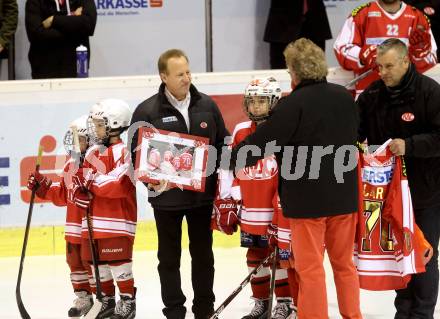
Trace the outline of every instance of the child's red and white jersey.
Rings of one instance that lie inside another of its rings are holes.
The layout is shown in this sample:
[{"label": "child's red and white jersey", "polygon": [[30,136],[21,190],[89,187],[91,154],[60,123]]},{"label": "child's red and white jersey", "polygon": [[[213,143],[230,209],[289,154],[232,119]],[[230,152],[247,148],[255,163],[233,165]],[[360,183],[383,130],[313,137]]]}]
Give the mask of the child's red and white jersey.
[{"label": "child's red and white jersey", "polygon": [[65,229],[65,240],[70,243],[79,244],[81,243],[81,225],[84,211],[76,206],[73,201],[73,185],[72,176],[75,174],[82,174],[82,169],[77,167],[72,159],[68,159],[65,163],[60,181],[52,183],[44,198],[51,201],[56,206],[67,206]]},{"label": "child's red and white jersey", "polygon": [[387,147],[389,140],[377,155],[360,155],[360,166],[359,219],[355,247],[354,258],[359,276],[361,288],[371,290],[392,290],[405,288],[410,279],[412,274],[424,272],[425,268],[423,264],[424,244],[423,237],[415,223],[410,191],[401,158],[393,156]]},{"label": "child's red and white jersey", "polygon": [[[375,0],[356,8],[345,22],[334,44],[334,50],[337,58],[340,64],[344,69],[353,70],[356,76],[368,70],[361,63],[359,59],[359,54],[362,48],[366,45],[379,45],[385,40],[391,38],[398,38],[409,46],[409,38],[411,31],[420,26],[429,31],[431,35],[431,52],[425,57],[421,59],[411,58],[418,72],[424,72],[437,64],[436,55],[437,47],[428,20],[421,11],[402,2],[400,10],[394,14],[387,13]],[[378,73],[374,72],[365,78],[359,81],[356,85],[357,96],[371,83],[379,78]]]},{"label": "child's red and white jersey", "polygon": [[284,217],[281,206],[279,198],[278,193],[276,193],[273,199],[273,203],[274,211],[273,217],[272,224],[277,226],[278,233],[277,234],[277,243],[279,248],[287,251],[291,252],[291,234],[290,223],[288,218]]},{"label": "child's red and white jersey", "polygon": [[[89,188],[93,195],[91,211],[92,217],[94,237],[95,239],[127,236],[134,240],[136,228],[137,216],[136,195],[135,186],[130,177],[130,168],[131,164],[130,157],[130,153],[122,141],[111,145],[101,153],[98,146],[90,148],[86,155],[84,168],[90,168],[94,173],[93,181]],[[82,231],[83,237],[88,237],[87,228],[87,221],[83,217],[82,224]]]},{"label": "child's red and white jersey", "polygon": [[[272,156],[259,160],[255,166],[251,167],[247,167],[237,172],[232,184],[231,194],[234,199],[241,200],[242,204],[240,215],[240,226],[242,231],[252,234],[259,235],[263,235],[267,233],[267,228],[272,220],[274,209],[272,201],[277,192],[278,182],[278,168],[275,156]],[[251,121],[238,123],[234,129],[232,146],[239,144],[245,138],[256,130],[256,124]]]}]

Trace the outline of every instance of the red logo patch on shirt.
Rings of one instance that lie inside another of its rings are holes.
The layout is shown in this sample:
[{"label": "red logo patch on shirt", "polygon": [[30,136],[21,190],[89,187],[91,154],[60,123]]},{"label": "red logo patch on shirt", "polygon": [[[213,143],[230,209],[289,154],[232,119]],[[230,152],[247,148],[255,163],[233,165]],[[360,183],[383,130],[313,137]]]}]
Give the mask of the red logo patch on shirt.
[{"label": "red logo patch on shirt", "polygon": [[426,15],[431,16],[435,14],[435,10],[433,8],[428,6],[429,7],[425,7],[423,10]]},{"label": "red logo patch on shirt", "polygon": [[403,114],[402,115],[401,117],[403,121],[409,122],[413,121],[415,117],[413,113],[408,112]]},{"label": "red logo patch on shirt", "polygon": [[201,128],[207,128],[207,123],[205,122],[201,122],[200,125]]}]

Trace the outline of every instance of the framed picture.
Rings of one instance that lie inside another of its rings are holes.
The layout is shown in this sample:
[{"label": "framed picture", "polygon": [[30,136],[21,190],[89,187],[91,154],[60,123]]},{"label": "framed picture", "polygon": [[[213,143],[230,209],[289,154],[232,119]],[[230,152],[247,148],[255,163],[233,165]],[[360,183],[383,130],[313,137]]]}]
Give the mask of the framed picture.
[{"label": "framed picture", "polygon": [[136,170],[138,179],[144,182],[156,182],[162,180],[167,180],[171,186],[176,186],[182,189],[186,189],[196,191],[203,192],[205,188],[206,171],[206,167],[208,152],[207,146],[209,142],[208,138],[145,127],[139,128],[138,141],[136,152]]}]

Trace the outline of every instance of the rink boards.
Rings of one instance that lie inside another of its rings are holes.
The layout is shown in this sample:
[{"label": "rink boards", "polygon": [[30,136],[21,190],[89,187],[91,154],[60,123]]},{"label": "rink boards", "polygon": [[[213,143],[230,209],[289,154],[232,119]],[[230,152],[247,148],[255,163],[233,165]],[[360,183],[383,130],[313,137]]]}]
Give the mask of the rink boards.
[{"label": "rink boards", "polygon": [[[5,228],[25,226],[29,197],[29,193],[25,187],[28,174],[34,167],[38,145],[42,142],[45,147],[43,172],[47,174],[56,174],[63,165],[65,152],[61,141],[66,129],[72,120],[88,112],[89,107],[101,99],[112,97],[126,100],[133,110],[142,101],[157,92],[160,81],[159,76],[133,76],[127,77],[22,81],[0,82],[0,210],[0,237],[4,238]],[[272,75],[280,81],[282,89],[285,93],[290,92],[290,78],[285,70],[265,70],[261,71],[217,73],[207,73],[193,74],[193,82],[200,91],[209,95],[216,101],[221,110],[230,132],[236,123],[245,119],[241,106],[244,89],[252,78]],[[47,203],[36,203],[32,225],[44,225],[50,230],[41,232],[56,238],[63,229],[53,226],[63,224],[66,210]],[[137,187],[139,220],[152,220],[152,211],[147,202],[144,186]],[[328,81],[344,84],[353,78],[352,73],[333,67],[329,72]],[[430,70],[428,74],[440,82],[440,67]],[[52,251],[58,251],[55,240],[52,240]]]}]

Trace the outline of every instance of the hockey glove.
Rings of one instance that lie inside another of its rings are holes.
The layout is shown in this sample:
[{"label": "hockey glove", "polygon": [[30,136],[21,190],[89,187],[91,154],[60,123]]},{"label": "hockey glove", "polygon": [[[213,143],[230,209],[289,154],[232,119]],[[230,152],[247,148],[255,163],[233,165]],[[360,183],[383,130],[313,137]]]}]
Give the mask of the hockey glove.
[{"label": "hockey glove", "polygon": [[86,209],[90,208],[93,197],[93,194],[87,190],[81,187],[77,186],[75,186],[73,192],[73,201],[77,207],[81,208],[86,210]]},{"label": "hockey glove", "polygon": [[376,45],[367,45],[363,47],[362,48],[359,54],[359,58],[362,65],[363,65],[368,69],[372,69],[376,68],[377,49]]},{"label": "hockey glove", "polygon": [[231,198],[225,199],[215,199],[213,208],[214,212],[213,213],[215,217],[217,228],[222,232],[229,235],[233,234],[236,230],[239,222],[238,215],[237,202]]},{"label": "hockey glove", "polygon": [[92,171],[93,170],[87,169],[79,168],[75,175],[72,176],[72,181],[74,185],[74,187],[78,186],[79,187],[87,190],[91,188],[90,187],[95,177],[95,176]]},{"label": "hockey glove", "polygon": [[431,37],[429,32],[421,28],[417,28],[412,31],[409,38],[409,44],[410,42],[409,51],[411,56],[415,58],[419,59],[423,58],[429,54],[431,50]]},{"label": "hockey glove", "polygon": [[29,175],[27,186],[28,189],[32,191],[35,190],[36,195],[40,198],[44,198],[52,183],[52,181],[48,178],[37,171],[35,171]]},{"label": "hockey glove", "polygon": [[268,242],[269,246],[273,248],[277,246],[278,242],[278,226],[274,224],[270,224],[268,227],[267,231],[268,235]]}]

